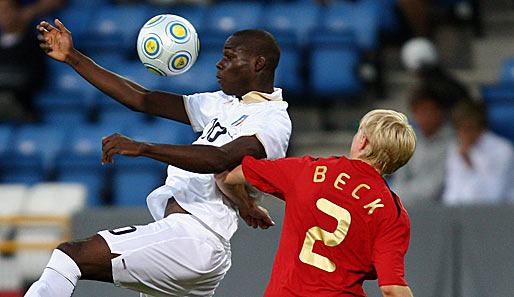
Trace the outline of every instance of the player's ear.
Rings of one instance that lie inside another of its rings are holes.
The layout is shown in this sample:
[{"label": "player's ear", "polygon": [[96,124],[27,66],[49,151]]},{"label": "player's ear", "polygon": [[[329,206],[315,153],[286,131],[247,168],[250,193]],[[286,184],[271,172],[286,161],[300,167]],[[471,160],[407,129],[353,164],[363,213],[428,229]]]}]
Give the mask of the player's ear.
[{"label": "player's ear", "polygon": [[266,58],[263,56],[258,56],[255,60],[255,68],[256,72],[258,72],[264,69],[266,62]]},{"label": "player's ear", "polygon": [[368,144],[368,141],[366,135],[362,134],[359,140],[359,146],[360,150],[364,150]]}]

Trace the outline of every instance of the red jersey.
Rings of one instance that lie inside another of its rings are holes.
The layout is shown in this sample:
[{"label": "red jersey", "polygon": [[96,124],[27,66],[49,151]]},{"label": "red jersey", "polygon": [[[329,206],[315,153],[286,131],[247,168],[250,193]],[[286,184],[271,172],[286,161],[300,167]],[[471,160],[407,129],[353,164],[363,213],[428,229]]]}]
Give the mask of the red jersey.
[{"label": "red jersey", "polygon": [[369,165],[359,160],[350,160],[345,157],[335,157],[315,159],[308,156],[301,158],[286,158],[273,161],[267,160],[257,160],[251,157],[245,157],[242,166],[245,177],[254,186],[262,191],[273,194],[286,202],[282,234],[272,270],[271,279],[264,294],[268,297],[307,296],[365,296],[362,286],[364,280],[378,278],[380,286],[387,285],[407,285],[404,279],[404,256],[407,250],[410,236],[410,225],[408,215],[396,195],[390,190],[382,177]]}]

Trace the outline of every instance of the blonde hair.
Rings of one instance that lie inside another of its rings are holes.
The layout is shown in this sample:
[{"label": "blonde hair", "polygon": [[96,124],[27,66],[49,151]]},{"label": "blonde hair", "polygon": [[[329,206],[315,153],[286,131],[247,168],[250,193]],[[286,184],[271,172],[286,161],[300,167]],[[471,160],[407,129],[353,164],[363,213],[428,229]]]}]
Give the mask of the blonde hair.
[{"label": "blonde hair", "polygon": [[359,129],[363,135],[365,135],[368,143],[358,158],[368,162],[379,171],[380,174],[391,174],[401,167],[406,164],[413,154],[416,146],[417,138],[415,133],[406,116],[402,113],[391,110],[376,109],[369,112],[361,119]]}]

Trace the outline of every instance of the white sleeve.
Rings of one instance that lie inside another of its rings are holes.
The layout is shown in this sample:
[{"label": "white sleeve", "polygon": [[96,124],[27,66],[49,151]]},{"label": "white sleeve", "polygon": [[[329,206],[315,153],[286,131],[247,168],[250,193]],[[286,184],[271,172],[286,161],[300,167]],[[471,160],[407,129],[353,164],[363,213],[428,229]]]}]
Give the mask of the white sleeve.
[{"label": "white sleeve", "polygon": [[285,108],[277,108],[273,109],[268,109],[264,112],[259,113],[259,115],[254,117],[249,117],[242,129],[241,136],[256,135],[256,136],[262,144],[266,152],[267,159],[272,160],[285,157],[286,155],[292,127],[291,121]]},{"label": "white sleeve", "polygon": [[217,95],[216,93],[200,93],[196,94],[184,96],[184,105],[190,121],[192,127],[195,132],[203,131],[205,127],[219,112],[222,101]]}]

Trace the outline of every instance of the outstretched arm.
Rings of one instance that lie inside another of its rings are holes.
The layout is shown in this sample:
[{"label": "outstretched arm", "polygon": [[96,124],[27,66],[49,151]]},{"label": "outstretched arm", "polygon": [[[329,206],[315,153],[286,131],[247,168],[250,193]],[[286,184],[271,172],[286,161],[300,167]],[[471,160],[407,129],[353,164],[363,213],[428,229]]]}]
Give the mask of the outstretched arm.
[{"label": "outstretched arm", "polygon": [[409,287],[407,286],[389,285],[385,285],[387,286],[380,286],[381,290],[384,297],[412,297],[413,295]]},{"label": "outstretched arm", "polygon": [[185,107],[183,96],[176,94],[160,91],[154,91],[146,89],[138,84],[103,68],[98,65],[74,48],[71,33],[57,18],[55,21],[57,28],[44,21],[37,26],[37,30],[42,34],[37,35],[40,42],[40,46],[45,52],[49,56],[55,60],[69,64],[79,74],[98,89],[119,102],[133,110],[150,114],[174,120],[184,123],[190,124]]},{"label": "outstretched arm", "polygon": [[244,219],[248,226],[255,228],[259,227],[263,229],[267,229],[270,227],[275,225],[266,209],[256,204],[254,199],[249,196],[246,187],[248,184],[244,176],[241,164],[231,171],[226,171],[215,175],[217,185],[229,200],[238,207],[240,216]]}]

